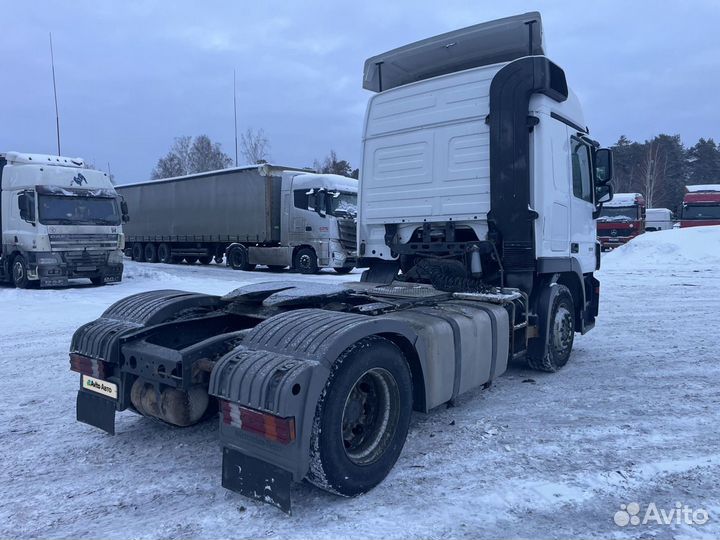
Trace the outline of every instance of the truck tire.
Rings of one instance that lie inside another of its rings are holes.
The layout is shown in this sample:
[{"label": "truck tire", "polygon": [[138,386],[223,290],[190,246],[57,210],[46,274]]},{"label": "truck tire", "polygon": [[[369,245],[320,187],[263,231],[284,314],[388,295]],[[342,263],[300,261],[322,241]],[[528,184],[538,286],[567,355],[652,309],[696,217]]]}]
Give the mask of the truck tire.
[{"label": "truck tire", "polygon": [[227,254],[228,263],[234,270],[251,271],[255,269],[256,265],[249,263],[248,252],[246,248],[240,244],[230,249]]},{"label": "truck tire", "polygon": [[155,244],[151,243],[146,243],[144,247],[144,258],[146,262],[151,263],[157,263],[157,250]]},{"label": "truck tire", "polygon": [[23,289],[27,289],[32,287],[34,283],[29,280],[27,270],[28,270],[25,258],[21,255],[17,255],[13,260],[12,265],[12,276],[15,287]]},{"label": "truck tire", "polygon": [[205,256],[203,257],[199,257],[199,262],[203,265],[207,265],[211,263],[213,258],[211,257],[213,256]]},{"label": "truck tire", "polygon": [[552,286],[557,288],[556,293],[552,298],[550,305],[546,306],[548,330],[545,338],[536,338],[544,340],[529,347],[526,360],[529,367],[536,370],[554,372],[563,367],[568,361],[573,346],[575,325],[574,316],[574,303],[570,290],[564,285],[556,284]]},{"label": "truck tire", "polygon": [[198,257],[194,256],[184,257],[185,262],[190,265],[194,265],[198,261]]},{"label": "truck tire", "polygon": [[132,247],[132,260],[139,262],[144,262],[145,258],[144,257],[144,251],[143,247],[141,243],[134,243]]},{"label": "truck tire", "polygon": [[350,273],[354,268],[355,267],[338,267],[334,268],[335,273],[342,275]]},{"label": "truck tire", "polygon": [[307,247],[303,247],[296,252],[294,257],[293,264],[296,270],[303,274],[314,274],[318,273],[319,269],[317,258],[314,249]]},{"label": "truck tire", "polygon": [[158,262],[167,264],[171,264],[173,261],[170,245],[166,243],[162,243],[158,245],[157,252],[157,256]]},{"label": "truck tire", "polygon": [[317,406],[311,438],[311,464],[307,479],[320,488],[345,496],[353,496],[369,491],[384,479],[397,461],[406,440],[412,409],[412,381],[409,367],[400,349],[389,340],[372,335],[352,345],[336,361]]}]

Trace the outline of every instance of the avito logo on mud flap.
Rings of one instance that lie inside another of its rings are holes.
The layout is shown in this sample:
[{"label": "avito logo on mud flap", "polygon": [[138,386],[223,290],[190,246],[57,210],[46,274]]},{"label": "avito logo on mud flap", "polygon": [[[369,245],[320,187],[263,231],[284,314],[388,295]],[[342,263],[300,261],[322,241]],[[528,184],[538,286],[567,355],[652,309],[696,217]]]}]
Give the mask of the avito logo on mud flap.
[{"label": "avito logo on mud flap", "polygon": [[117,399],[117,385],[109,382],[85,375],[83,375],[83,387],[96,393],[112,398]]}]

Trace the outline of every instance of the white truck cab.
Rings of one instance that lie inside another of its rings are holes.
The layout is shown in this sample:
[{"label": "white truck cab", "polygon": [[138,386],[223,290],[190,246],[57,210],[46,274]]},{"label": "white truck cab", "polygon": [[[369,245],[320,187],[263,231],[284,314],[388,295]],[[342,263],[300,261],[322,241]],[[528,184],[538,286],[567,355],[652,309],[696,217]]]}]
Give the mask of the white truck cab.
[{"label": "white truck cab", "polygon": [[123,268],[121,250],[123,246],[122,222],[127,219],[127,213],[106,173],[84,168],[83,159],[48,155],[9,152],[0,154],[0,229],[2,236],[2,249],[0,253],[0,280],[13,282],[17,287],[26,288],[36,285],[44,287],[67,285],[69,278],[89,278],[93,284],[100,285],[121,280]]}]

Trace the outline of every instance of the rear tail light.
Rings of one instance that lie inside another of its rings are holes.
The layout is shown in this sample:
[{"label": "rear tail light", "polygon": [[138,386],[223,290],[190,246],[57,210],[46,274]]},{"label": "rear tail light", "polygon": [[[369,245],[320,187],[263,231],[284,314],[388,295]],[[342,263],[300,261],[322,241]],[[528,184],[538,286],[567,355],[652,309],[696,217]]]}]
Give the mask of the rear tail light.
[{"label": "rear tail light", "polygon": [[102,379],[106,378],[109,374],[108,366],[103,361],[75,353],[70,353],[70,369],[79,373]]},{"label": "rear tail light", "polygon": [[259,411],[244,407],[232,402],[220,400],[222,417],[224,423],[242,430],[250,432],[270,440],[284,444],[288,444],[294,441],[296,437],[295,428],[295,421],[294,417],[283,418],[264,412]]}]

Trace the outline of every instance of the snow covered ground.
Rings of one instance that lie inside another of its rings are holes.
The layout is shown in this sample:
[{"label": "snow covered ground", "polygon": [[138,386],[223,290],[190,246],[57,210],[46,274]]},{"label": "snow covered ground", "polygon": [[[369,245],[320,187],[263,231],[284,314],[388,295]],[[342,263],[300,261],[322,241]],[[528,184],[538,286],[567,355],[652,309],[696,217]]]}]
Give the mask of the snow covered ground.
[{"label": "snow covered ground", "polygon": [[[3,465],[0,471],[0,537],[39,538],[422,538],[719,537],[720,533],[720,355],[717,314],[720,310],[720,227],[651,232],[604,256],[600,277],[602,284],[601,317],[594,331],[578,337],[570,364],[558,374],[541,374],[515,365],[489,389],[464,396],[455,407],[415,416],[404,451],[390,476],[372,492],[354,499],[337,498],[305,484],[293,488],[294,515],[289,516],[225,490],[220,485],[220,455],[215,421],[180,430],[126,412],[119,415],[114,438],[73,420],[78,376],[68,370],[67,352],[72,332],[81,324],[97,317],[111,302],[133,293],[162,287],[222,294],[246,282],[294,278],[331,282],[359,279],[359,272],[343,277],[330,273],[312,277],[238,272],[219,266],[170,266],[127,263],[126,280],[115,286],[22,291],[0,286],[0,437]],[[633,501],[641,505],[640,519],[651,502],[667,513],[679,504],[710,513],[705,525],[615,525],[614,514]]]}]

